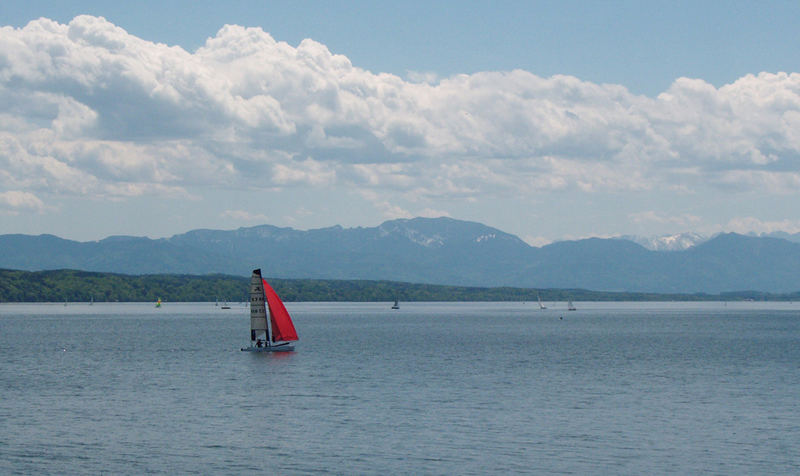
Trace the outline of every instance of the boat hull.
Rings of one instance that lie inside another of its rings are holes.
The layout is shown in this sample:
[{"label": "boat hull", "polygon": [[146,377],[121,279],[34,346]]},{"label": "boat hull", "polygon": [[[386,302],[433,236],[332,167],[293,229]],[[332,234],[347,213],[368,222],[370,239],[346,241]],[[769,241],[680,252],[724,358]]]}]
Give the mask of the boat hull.
[{"label": "boat hull", "polygon": [[293,345],[290,345],[285,345],[258,347],[254,346],[240,348],[241,351],[250,352],[290,352],[295,350]]}]

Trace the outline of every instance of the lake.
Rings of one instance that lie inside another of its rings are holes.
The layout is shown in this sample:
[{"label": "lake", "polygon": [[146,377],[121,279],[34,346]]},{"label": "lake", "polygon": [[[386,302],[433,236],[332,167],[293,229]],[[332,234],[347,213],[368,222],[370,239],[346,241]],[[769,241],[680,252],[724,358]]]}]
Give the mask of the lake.
[{"label": "lake", "polygon": [[390,303],[286,303],[300,336],[295,353],[265,354],[239,352],[249,339],[249,310],[236,302],[226,311],[208,303],[166,303],[159,309],[144,303],[1,304],[0,314],[0,474],[61,473],[176,473],[491,474],[513,473],[640,474],[689,473],[800,474],[800,303],[575,303],[579,310],[567,313],[565,303],[546,303],[548,310],[540,311],[537,303],[400,303],[401,310],[389,310]]}]

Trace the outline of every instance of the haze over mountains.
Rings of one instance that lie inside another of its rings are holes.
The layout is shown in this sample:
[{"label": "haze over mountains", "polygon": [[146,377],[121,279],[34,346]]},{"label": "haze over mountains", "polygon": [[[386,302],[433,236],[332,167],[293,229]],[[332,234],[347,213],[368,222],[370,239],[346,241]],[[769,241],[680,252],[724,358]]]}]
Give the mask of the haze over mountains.
[{"label": "haze over mountains", "polygon": [[230,230],[196,230],[162,239],[119,236],[91,242],[78,242],[47,235],[0,235],[0,268],[39,270],[65,268],[133,274],[168,273],[195,274],[222,273],[247,276],[254,267],[261,267],[267,276],[284,278],[363,279],[474,286],[505,286],[547,288],[579,288],[602,291],[681,292],[720,292],[750,290],[772,292],[792,292],[800,289],[800,244],[780,238],[722,234],[709,238],[686,236],[649,243],[650,247],[665,249],[665,242],[678,251],[655,251],[627,239],[591,239],[559,242],[538,248],[529,245],[517,237],[482,224],[446,218],[419,218],[388,221],[376,227],[343,228],[339,226],[305,231],[266,225]]}]

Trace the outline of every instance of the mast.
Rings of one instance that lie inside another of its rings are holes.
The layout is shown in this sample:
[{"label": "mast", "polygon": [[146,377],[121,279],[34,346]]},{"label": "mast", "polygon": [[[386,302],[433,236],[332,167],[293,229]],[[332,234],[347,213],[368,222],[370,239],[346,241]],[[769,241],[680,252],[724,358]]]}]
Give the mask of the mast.
[{"label": "mast", "polygon": [[[271,347],[272,343],[272,334],[273,336],[272,327],[272,319],[271,312],[268,305],[266,307],[266,314],[267,334],[266,345]],[[263,296],[266,301],[266,293],[262,286]]]}]

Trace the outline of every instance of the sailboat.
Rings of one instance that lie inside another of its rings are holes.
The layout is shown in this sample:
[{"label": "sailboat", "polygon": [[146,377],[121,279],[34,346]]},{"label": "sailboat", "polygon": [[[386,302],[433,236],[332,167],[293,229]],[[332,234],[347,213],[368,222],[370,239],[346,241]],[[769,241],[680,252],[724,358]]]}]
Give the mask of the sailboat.
[{"label": "sailboat", "polygon": [[250,302],[251,342],[249,347],[240,348],[242,351],[261,352],[278,352],[293,351],[295,347],[289,343],[299,340],[290,316],[283,303],[270,285],[262,278],[260,269],[255,269],[252,274],[250,285]]},{"label": "sailboat", "polygon": [[576,311],[576,308],[571,300],[568,300],[567,309],[569,311]]},{"label": "sailboat", "polygon": [[543,310],[548,309],[542,303],[540,296],[537,293],[537,297],[540,310]]},{"label": "sailboat", "polygon": [[155,306],[156,308],[160,308],[162,304],[162,303],[160,296],[155,304]]},{"label": "sailboat", "polygon": [[400,309],[399,308],[399,304],[397,299],[396,299],[391,307],[391,309],[396,310]]}]

